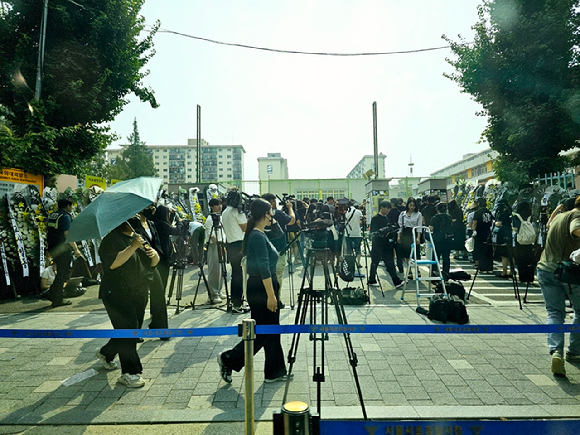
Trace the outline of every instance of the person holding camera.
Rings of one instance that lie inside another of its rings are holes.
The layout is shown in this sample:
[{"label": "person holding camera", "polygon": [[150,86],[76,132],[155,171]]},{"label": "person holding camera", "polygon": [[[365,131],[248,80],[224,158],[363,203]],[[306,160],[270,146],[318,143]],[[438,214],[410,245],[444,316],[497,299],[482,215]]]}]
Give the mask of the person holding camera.
[{"label": "person holding camera", "polygon": [[394,245],[397,234],[397,223],[394,224],[389,220],[388,215],[391,209],[391,205],[390,201],[382,201],[379,205],[379,213],[372,218],[370,229],[372,237],[371,260],[371,268],[369,274],[368,284],[371,285],[377,284],[376,277],[378,264],[382,260],[392,280],[394,287],[398,288],[404,285],[404,281],[399,278],[397,274],[394,262]]},{"label": "person holding camera", "polygon": [[243,306],[243,273],[241,263],[243,255],[242,250],[242,243],[247,225],[247,219],[241,208],[242,200],[240,192],[235,188],[231,188],[226,197],[227,207],[222,213],[222,224],[226,239],[227,256],[231,266],[231,287],[232,313],[237,314],[242,314],[249,311],[248,307]]},{"label": "person holding camera", "polygon": [[363,218],[362,211],[355,207],[350,201],[344,217],[345,221],[345,231],[347,251],[347,255],[356,255],[356,263],[360,268],[361,248],[362,237],[361,232],[361,225]]},{"label": "person holding camera", "polygon": [[[243,243],[243,251],[246,256],[248,277],[247,282],[247,297],[251,311],[251,316],[255,321],[257,325],[280,325],[279,294],[279,284],[277,279],[276,270],[278,259],[278,252],[265,233],[266,226],[272,226],[273,221],[272,208],[269,202],[259,197],[251,203],[250,208],[251,213]],[[266,383],[287,380],[287,371],[284,359],[284,355],[279,334],[257,334],[254,343],[254,355],[263,347],[265,355],[264,374]],[[245,366],[245,342],[241,340],[233,349],[221,352],[217,358],[220,369],[221,378],[228,383],[232,383],[232,371],[238,372]]]},{"label": "person holding camera", "polygon": [[209,296],[208,303],[216,304],[221,303],[223,298],[227,296],[222,294],[223,280],[219,255],[220,244],[227,242],[221,230],[222,227],[221,216],[222,207],[220,198],[212,198],[208,203],[210,210],[210,214],[207,218],[204,225],[205,231],[205,244],[207,247],[207,258],[208,274],[207,276]]},{"label": "person holding camera", "polygon": [[[267,193],[261,196],[262,198],[269,202],[274,212],[272,224],[266,227],[265,233],[279,253],[285,248],[287,241],[286,232],[287,234],[287,226],[295,224],[296,219],[291,200],[285,200],[284,207],[286,208],[287,212],[277,209],[276,196],[271,193]],[[278,259],[276,270],[276,274],[281,290],[286,263],[286,259],[284,255],[280,255]],[[286,307],[279,297],[279,304],[280,308]],[[274,226],[279,225],[280,231]]]},{"label": "person holding camera", "polygon": [[[566,298],[570,300],[574,313],[573,324],[580,324],[580,281],[570,285],[561,281],[554,275],[559,262],[569,260],[571,253],[580,248],[580,195],[575,201],[573,210],[559,214],[552,222],[547,236],[545,248],[537,267],[537,274],[547,313],[547,324],[564,324],[566,319]],[[563,359],[565,340],[565,333],[561,332],[547,332],[547,342],[550,353],[552,355],[551,366],[552,373],[557,376],[566,376],[566,372]],[[580,363],[580,332],[571,332],[569,338],[569,345],[565,357],[566,361],[573,363]]]}]

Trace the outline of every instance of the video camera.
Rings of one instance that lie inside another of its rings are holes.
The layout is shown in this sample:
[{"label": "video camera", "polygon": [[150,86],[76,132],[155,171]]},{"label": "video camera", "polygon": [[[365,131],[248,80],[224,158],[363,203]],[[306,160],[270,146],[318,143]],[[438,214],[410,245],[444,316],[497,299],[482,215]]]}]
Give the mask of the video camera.
[{"label": "video camera", "polygon": [[230,190],[227,194],[225,200],[227,207],[237,208],[239,213],[243,213],[248,214],[250,210],[250,205],[253,200],[260,197],[257,195],[248,195],[247,193],[237,190]]},{"label": "video camera", "polygon": [[322,219],[306,224],[306,228],[302,230],[311,241],[311,247],[314,249],[327,249],[329,246],[329,238],[334,241],[333,235],[328,229],[333,225],[333,221],[330,217],[329,213],[323,213],[324,217]]},{"label": "video camera", "polygon": [[397,235],[399,227],[398,223],[391,223],[384,227],[373,233],[373,237],[379,238],[384,240],[390,243],[394,243],[397,239]]}]

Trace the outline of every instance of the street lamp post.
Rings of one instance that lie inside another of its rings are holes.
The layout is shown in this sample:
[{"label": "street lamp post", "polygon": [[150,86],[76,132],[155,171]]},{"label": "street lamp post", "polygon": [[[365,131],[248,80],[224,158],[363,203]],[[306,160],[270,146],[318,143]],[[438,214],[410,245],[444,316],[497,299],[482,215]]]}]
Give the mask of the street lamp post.
[{"label": "street lamp post", "polygon": [[37,67],[36,81],[35,92],[35,100],[39,101],[41,97],[42,80],[44,60],[44,56],[46,35],[46,31],[48,8],[48,0],[44,0],[43,14],[42,15],[40,32],[39,43],[39,47]]}]

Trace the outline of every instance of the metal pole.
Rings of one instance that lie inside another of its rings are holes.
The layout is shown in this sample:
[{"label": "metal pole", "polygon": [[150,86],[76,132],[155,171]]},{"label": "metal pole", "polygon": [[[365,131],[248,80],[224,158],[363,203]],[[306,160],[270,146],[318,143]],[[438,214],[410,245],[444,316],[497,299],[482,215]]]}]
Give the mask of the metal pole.
[{"label": "metal pole", "polygon": [[37,70],[35,92],[35,100],[39,101],[41,97],[42,79],[44,59],[45,44],[46,36],[46,30],[48,7],[48,0],[44,0],[44,5],[42,18],[40,31],[39,44],[39,48],[37,66]]},{"label": "metal pole", "polygon": [[373,134],[374,156],[374,170],[375,174],[374,179],[378,179],[378,149],[377,126],[377,103],[373,102],[372,106],[373,116]]},{"label": "metal pole", "polygon": [[201,172],[201,106],[197,104],[197,141],[196,145],[197,145],[196,149],[197,153],[196,163],[197,183],[201,183],[202,179]]},{"label": "metal pole", "polygon": [[255,332],[255,326],[256,324],[254,319],[244,319],[242,323],[242,338],[244,342],[245,358],[245,435],[254,435],[254,405],[253,386],[254,368],[253,363]]}]

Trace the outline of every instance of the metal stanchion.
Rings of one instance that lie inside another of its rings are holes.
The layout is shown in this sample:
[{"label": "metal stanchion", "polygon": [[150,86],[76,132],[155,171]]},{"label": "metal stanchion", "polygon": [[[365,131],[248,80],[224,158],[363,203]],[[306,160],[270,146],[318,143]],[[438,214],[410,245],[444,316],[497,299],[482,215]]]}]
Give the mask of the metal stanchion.
[{"label": "metal stanchion", "polygon": [[253,388],[254,368],[253,364],[254,346],[254,341],[256,337],[255,330],[256,323],[254,319],[244,319],[242,323],[242,338],[244,342],[245,358],[245,435],[254,435],[254,403]]},{"label": "metal stanchion", "polygon": [[306,403],[298,401],[293,401],[283,405],[280,412],[275,412],[273,417],[274,429],[274,434],[295,435],[319,435],[319,417],[317,413],[311,414],[309,407]]}]

